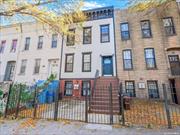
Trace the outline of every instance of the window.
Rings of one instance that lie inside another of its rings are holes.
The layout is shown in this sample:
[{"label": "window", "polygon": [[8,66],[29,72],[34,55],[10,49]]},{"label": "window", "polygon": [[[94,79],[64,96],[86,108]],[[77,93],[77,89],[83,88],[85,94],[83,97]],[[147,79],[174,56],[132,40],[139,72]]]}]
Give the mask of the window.
[{"label": "window", "polygon": [[82,56],[83,54],[82,63],[82,71],[85,72],[91,72],[91,53],[83,53]]},{"label": "window", "polygon": [[158,84],[157,81],[147,81],[148,88],[149,98],[159,98]]},{"label": "window", "polygon": [[66,58],[65,67],[65,72],[73,72],[73,66],[74,58],[74,54],[66,54]]},{"label": "window", "polygon": [[91,27],[87,27],[83,29],[83,44],[91,44],[91,40],[92,36],[91,38],[92,34],[91,36],[92,32]]},{"label": "window", "polygon": [[168,56],[170,65],[171,73],[171,74],[177,76],[175,75],[180,75],[180,64],[179,55],[170,55]]},{"label": "window", "polygon": [[24,59],[24,60],[21,61],[21,63],[20,74],[25,74],[26,66],[27,62],[28,61]]},{"label": "window", "polygon": [[73,85],[72,81],[66,81],[65,84],[65,96],[72,96],[73,89]]},{"label": "window", "polygon": [[13,40],[12,39],[12,43],[11,47],[10,52],[16,52],[17,43],[17,39]]},{"label": "window", "polygon": [[29,50],[30,42],[30,37],[26,37],[25,44],[25,46],[24,50]]},{"label": "window", "polygon": [[145,49],[145,57],[146,65],[147,69],[151,69],[156,68],[156,63],[154,49],[152,48],[149,48]]},{"label": "window", "polygon": [[109,29],[109,25],[102,25],[100,26],[101,34],[101,43],[110,42],[110,38]]},{"label": "window", "polygon": [[142,35],[143,38],[148,38],[152,36],[151,30],[150,21],[148,20],[143,20],[145,21],[141,21],[141,25]]},{"label": "window", "polygon": [[36,48],[41,49],[42,49],[43,43],[43,36],[39,36],[38,43],[38,47]]},{"label": "window", "polygon": [[65,45],[69,46],[73,46],[75,43],[75,29],[71,29],[70,28],[69,33],[67,36],[67,44]]},{"label": "window", "polygon": [[125,70],[129,70],[133,69],[132,58],[132,54],[131,50],[124,50],[123,53],[123,60],[124,68]]},{"label": "window", "polygon": [[82,84],[82,96],[86,96],[86,91],[87,93],[87,95],[90,96],[90,89],[91,89],[90,85],[90,81],[83,81]]},{"label": "window", "polygon": [[58,35],[57,34],[53,34],[52,37],[52,43],[51,48],[57,48],[57,39]]},{"label": "window", "polygon": [[4,39],[1,43],[0,48],[0,53],[3,53],[4,51],[5,46],[6,42]]},{"label": "window", "polygon": [[126,93],[129,95],[127,96],[134,97],[136,96],[135,91],[134,81],[126,81],[125,83]]},{"label": "window", "polygon": [[38,74],[40,70],[40,65],[41,59],[35,59],[35,65],[34,70],[34,74]]},{"label": "window", "polygon": [[164,26],[166,35],[169,36],[176,34],[175,33],[175,29],[172,17],[167,17],[169,18],[164,18],[163,21]]},{"label": "window", "polygon": [[121,26],[121,38],[122,40],[126,40],[130,39],[129,25],[128,23],[121,23],[120,26],[121,24],[120,28]]}]

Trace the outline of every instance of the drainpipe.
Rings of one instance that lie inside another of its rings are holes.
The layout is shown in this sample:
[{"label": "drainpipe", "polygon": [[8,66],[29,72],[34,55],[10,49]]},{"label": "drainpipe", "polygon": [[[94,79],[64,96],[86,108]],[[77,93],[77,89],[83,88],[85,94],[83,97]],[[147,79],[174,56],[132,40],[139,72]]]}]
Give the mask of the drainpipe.
[{"label": "drainpipe", "polygon": [[13,83],[18,80],[16,80],[17,74],[17,68],[20,61],[19,60],[21,49],[22,42],[23,38],[23,24],[21,23],[19,24],[20,32],[20,37],[19,35],[17,36],[21,38],[17,40],[20,40],[18,41],[19,43],[19,47],[17,42],[17,46],[16,47],[18,48],[17,51],[16,66],[15,64],[14,76],[12,80],[12,84]]},{"label": "drainpipe", "polygon": [[61,79],[61,75],[62,67],[61,69],[62,65],[62,59],[63,55],[64,41],[64,34],[62,34],[62,40],[61,49],[60,62],[59,75],[59,80]]},{"label": "drainpipe", "polygon": [[114,38],[114,45],[115,59],[115,63],[116,73],[116,77],[118,77],[117,68],[117,60],[116,47],[116,37],[115,24],[116,24],[115,21],[115,10],[113,8],[113,26],[114,36],[113,34]]}]

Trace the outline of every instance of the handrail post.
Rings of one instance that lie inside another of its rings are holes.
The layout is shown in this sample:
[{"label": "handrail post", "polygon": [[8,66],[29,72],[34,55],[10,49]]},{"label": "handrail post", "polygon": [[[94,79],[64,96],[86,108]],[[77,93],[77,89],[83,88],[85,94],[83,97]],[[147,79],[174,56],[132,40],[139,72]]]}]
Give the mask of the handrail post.
[{"label": "handrail post", "polygon": [[119,100],[120,104],[119,102],[120,110],[121,117],[122,123],[122,125],[125,126],[125,122],[124,109],[124,99],[123,90],[122,83],[120,83],[119,94]]},{"label": "handrail post", "polygon": [[16,108],[15,117],[16,119],[18,116],[19,111],[20,107],[19,109],[21,97],[22,87],[22,85],[20,83],[20,87],[18,95],[18,100]]},{"label": "handrail post", "polygon": [[110,107],[109,105],[110,113],[110,123],[112,126],[113,122],[113,109],[112,96],[112,83],[110,83],[109,92],[109,103]]},{"label": "handrail post", "polygon": [[5,119],[7,116],[8,108],[10,97],[11,92],[13,85],[14,84],[10,84],[9,91],[8,90],[8,95],[6,105],[4,116]]}]

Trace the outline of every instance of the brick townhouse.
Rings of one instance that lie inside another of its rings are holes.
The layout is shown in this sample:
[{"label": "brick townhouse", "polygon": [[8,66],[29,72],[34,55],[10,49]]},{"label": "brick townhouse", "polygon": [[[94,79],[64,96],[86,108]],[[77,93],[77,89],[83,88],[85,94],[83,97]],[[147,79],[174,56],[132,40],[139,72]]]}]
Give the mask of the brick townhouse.
[{"label": "brick townhouse", "polygon": [[[178,8],[176,2],[171,2],[168,9],[162,9],[162,7],[149,11],[139,12],[133,13],[127,10],[116,10],[115,15],[115,30],[116,44],[117,66],[117,71],[118,77],[123,84],[126,91],[130,96],[136,96],[138,97],[145,96],[149,98],[162,98],[163,94],[162,87],[162,83],[168,84],[172,87],[172,98],[176,103],[180,101],[180,62],[179,58],[180,54],[180,16]],[[168,96],[171,96],[170,92]]]}]

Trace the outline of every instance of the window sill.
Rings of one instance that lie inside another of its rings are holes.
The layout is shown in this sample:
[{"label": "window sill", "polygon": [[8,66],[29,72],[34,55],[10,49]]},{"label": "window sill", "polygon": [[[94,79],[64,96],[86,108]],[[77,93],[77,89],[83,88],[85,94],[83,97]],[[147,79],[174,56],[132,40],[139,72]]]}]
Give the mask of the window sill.
[{"label": "window sill", "polygon": [[101,43],[110,43],[110,41],[106,41],[102,42],[101,40]]},{"label": "window sill", "polygon": [[175,34],[166,34],[166,37],[170,37],[177,36],[176,32]]},{"label": "window sill", "polygon": [[83,43],[83,45],[91,45],[93,43]]},{"label": "window sill", "polygon": [[65,73],[73,73],[73,71],[65,71]]},{"label": "window sill", "polygon": [[152,39],[154,37],[151,36],[149,37],[142,37],[142,39]]},{"label": "window sill", "polygon": [[124,69],[124,71],[133,71],[133,69]]},{"label": "window sill", "polygon": [[39,73],[33,73],[33,75],[39,75]]},{"label": "window sill", "polygon": [[91,70],[89,71],[81,71],[85,73],[91,72]]},{"label": "window sill", "polygon": [[20,73],[17,75],[21,76],[25,76],[25,73]]},{"label": "window sill", "polygon": [[75,46],[75,44],[66,44],[66,46]]},{"label": "window sill", "polygon": [[158,68],[146,68],[146,70],[158,70]]},{"label": "window sill", "polygon": [[121,41],[125,41],[123,42],[128,41],[131,39],[121,39]]}]

